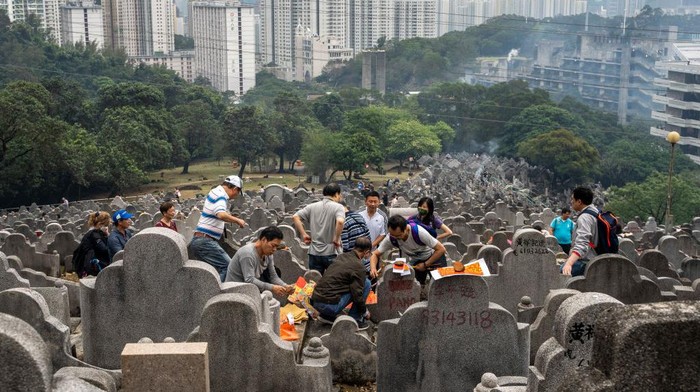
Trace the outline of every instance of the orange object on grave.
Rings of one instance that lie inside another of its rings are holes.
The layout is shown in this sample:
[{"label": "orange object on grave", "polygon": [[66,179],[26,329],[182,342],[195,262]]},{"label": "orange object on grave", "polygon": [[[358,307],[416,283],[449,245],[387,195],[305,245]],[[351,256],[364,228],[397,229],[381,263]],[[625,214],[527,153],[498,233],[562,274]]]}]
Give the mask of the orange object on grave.
[{"label": "orange object on grave", "polygon": [[290,324],[287,322],[282,322],[280,328],[280,336],[283,340],[288,341],[294,341],[299,340],[299,334],[298,334],[294,325]]},{"label": "orange object on grave", "polygon": [[[370,305],[378,303],[377,302],[377,295],[371,289],[370,291],[367,298],[365,302],[366,305]],[[351,303],[347,305],[345,309],[351,309],[353,304],[354,303]]]},{"label": "orange object on grave", "polygon": [[461,272],[456,272],[453,267],[448,267],[438,268],[438,271],[441,276],[446,276],[458,274],[469,274],[483,276],[484,273],[479,263],[470,263],[464,266],[464,270]]}]

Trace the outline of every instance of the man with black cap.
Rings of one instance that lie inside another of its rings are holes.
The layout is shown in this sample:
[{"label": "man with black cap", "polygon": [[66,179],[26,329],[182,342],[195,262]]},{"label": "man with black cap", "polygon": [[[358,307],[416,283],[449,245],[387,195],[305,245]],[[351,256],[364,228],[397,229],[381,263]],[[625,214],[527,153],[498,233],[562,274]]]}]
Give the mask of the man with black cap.
[{"label": "man with black cap", "polygon": [[222,283],[225,279],[228,267],[231,259],[218,243],[224,231],[224,226],[226,222],[238,224],[241,228],[247,226],[243,220],[232,215],[228,211],[227,200],[237,197],[242,190],[242,182],[238,176],[233,175],[225,178],[223,183],[210,191],[206,198],[200,218],[192,239],[188,247],[188,252],[191,259],[203,261],[213,266],[219,274]]}]

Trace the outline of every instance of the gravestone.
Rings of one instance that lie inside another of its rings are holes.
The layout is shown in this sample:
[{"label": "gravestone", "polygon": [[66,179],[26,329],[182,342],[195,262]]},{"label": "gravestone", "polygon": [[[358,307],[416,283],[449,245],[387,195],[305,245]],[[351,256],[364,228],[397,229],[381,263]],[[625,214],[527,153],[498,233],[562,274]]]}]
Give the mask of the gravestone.
[{"label": "gravestone", "polygon": [[681,264],[681,273],[683,278],[687,278],[691,281],[696,281],[694,280],[700,279],[700,259],[694,258],[685,258]]},{"label": "gravestone", "polygon": [[29,243],[34,244],[37,242],[38,238],[35,231],[27,225],[25,224],[20,224],[15,227],[15,232],[19,234],[22,234]]},{"label": "gravestone", "polygon": [[[62,264],[65,266],[66,272],[73,272],[72,257],[73,253],[80,243],[76,241],[73,233],[69,231],[61,231],[55,235],[54,240],[48,244],[47,250],[52,253],[54,252],[58,253]],[[66,258],[70,258],[68,262]]]},{"label": "gravestone", "polygon": [[[498,305],[489,302],[487,285],[481,277],[469,275],[453,275],[431,282],[427,300],[413,305],[398,319],[387,320],[380,323],[377,338],[377,350],[379,365],[377,380],[377,389],[383,391],[411,391],[431,389],[437,391],[463,391],[466,386],[476,385],[484,372],[491,371],[503,374],[524,376],[527,369],[529,344],[529,334],[526,324],[518,324],[510,313]],[[497,353],[509,353],[504,356]]]},{"label": "gravestone", "polygon": [[325,392],[332,389],[332,377],[328,350],[324,348],[317,337],[313,347],[305,348],[301,364],[296,363],[293,345],[274,334],[268,324],[259,322],[259,311],[251,297],[243,294],[221,294],[210,299],[204,307],[199,325],[188,337],[187,342],[208,342],[211,392],[230,391],[233,386],[242,391],[263,391],[286,390]]},{"label": "gravestone", "polygon": [[697,376],[700,372],[700,347],[697,343],[697,338],[700,334],[700,301],[674,301],[616,307],[600,314],[596,326],[591,365],[572,375],[562,387],[562,391],[604,390],[625,391],[643,391],[652,388],[671,391],[698,391],[698,381]]},{"label": "gravestone", "polygon": [[624,256],[634,263],[638,265],[638,258],[639,256],[637,252],[635,242],[628,238],[624,238],[619,241],[619,249],[618,253]]},{"label": "gravestone", "polygon": [[60,224],[56,223],[49,223],[44,231],[44,232],[37,242],[36,245],[36,250],[39,252],[44,252],[48,249],[48,245],[53,242],[57,234],[63,230]]},{"label": "gravestone", "polygon": [[643,234],[643,230],[636,221],[631,221],[627,223],[627,225],[623,228],[623,232],[632,233],[634,238],[634,239],[638,241],[642,239]]},{"label": "gravestone", "polygon": [[269,226],[271,223],[270,219],[267,215],[264,210],[260,208],[253,209],[253,211],[248,222],[248,224],[251,230],[255,231],[261,228]]},{"label": "gravestone", "polygon": [[644,227],[644,232],[652,232],[652,233],[657,231],[658,227],[654,217],[648,217]]},{"label": "gravestone", "polygon": [[376,304],[366,305],[370,312],[372,321],[376,323],[387,320],[399,317],[412,305],[420,300],[421,286],[415,279],[415,272],[413,268],[409,267],[411,274],[404,276],[400,274],[392,272],[393,264],[385,267],[383,273],[378,282],[376,290],[377,300]]},{"label": "gravestone", "polygon": [[203,262],[188,259],[186,245],[182,236],[169,229],[161,228],[148,228],[130,238],[125,247],[123,260],[112,263],[95,278],[81,279],[80,296],[85,360],[100,367],[113,369],[119,367],[121,350],[126,343],[135,342],[145,336],[157,341],[161,341],[166,337],[171,337],[181,342],[198,323],[201,312],[207,300],[221,292],[218,274],[213,267]]},{"label": "gravestone", "polygon": [[626,304],[633,304],[653,302],[657,302],[662,299],[660,289],[653,281],[641,275],[634,264],[623,256],[610,254],[603,254],[588,262],[584,275],[571,278],[567,283],[567,288],[585,292],[598,292],[607,294]]},{"label": "gravestone", "polygon": [[[0,314],[10,315],[26,322],[42,339],[52,367],[58,369],[65,367],[79,367],[99,369],[79,360],[71,355],[70,331],[68,326],[62,323],[50,314],[49,308],[43,296],[34,290],[21,288],[23,289],[12,289],[0,292]],[[120,375],[113,371],[109,377],[118,382]]]},{"label": "gravestone", "polygon": [[557,214],[554,212],[549,208],[545,208],[539,216],[539,220],[544,224],[546,228],[550,227],[551,222],[557,217]]},{"label": "gravestone", "polygon": [[680,252],[678,240],[676,237],[667,235],[660,238],[658,244],[657,249],[665,255],[670,263],[674,266],[675,269],[680,269],[682,260],[687,256]]},{"label": "gravestone", "polygon": [[536,355],[539,348],[543,343],[553,336],[555,319],[556,314],[561,304],[567,299],[581,292],[568,289],[557,289],[551,290],[545,299],[543,306],[534,322],[530,326],[530,337],[531,341],[530,354],[530,365],[534,364]]},{"label": "gravestone", "polygon": [[595,338],[597,319],[598,315],[611,308],[624,306],[621,302],[605,294],[599,293],[579,293],[565,300],[559,308],[556,314],[554,326],[554,336],[550,338],[538,349],[534,365],[530,367],[527,390],[533,392],[556,392],[560,390],[562,384],[572,376],[578,368],[590,365],[592,350]]},{"label": "gravestone", "polygon": [[123,375],[123,392],[153,391],[157,390],[177,392],[209,392],[209,361],[207,343],[128,343],[121,354],[121,367]]},{"label": "gravestone", "polygon": [[546,246],[544,235],[535,229],[520,229],[514,236],[512,247],[503,254],[503,265],[499,269],[498,275],[484,277],[489,287],[491,301],[497,303],[505,308],[513,314],[517,314],[517,305],[523,296],[530,296],[533,306],[542,306],[545,298],[551,289],[565,288],[567,277],[561,274],[557,265],[555,255]]},{"label": "gravestone", "polygon": [[303,277],[307,270],[306,268],[295,260],[290,250],[277,250],[273,255],[275,266],[280,269],[281,274],[280,278],[287,284],[294,284],[299,277]]},{"label": "gravestone", "polygon": [[349,316],[341,315],[334,322],[330,333],[321,336],[322,343],[329,350],[334,382],[358,385],[362,385],[376,380],[377,359],[376,346],[364,333],[358,331],[358,326],[355,320]]},{"label": "gravestone", "polygon": [[51,383],[53,370],[49,353],[41,337],[29,324],[18,318],[4,313],[0,313],[0,385],[12,391],[35,391],[39,392],[46,391],[51,391]]},{"label": "gravestone", "polygon": [[485,228],[494,231],[494,232],[499,230],[499,229],[502,225],[502,221],[498,217],[496,213],[494,212],[487,212],[482,220],[483,223]]},{"label": "gravestone", "polygon": [[60,270],[60,256],[57,254],[49,254],[37,253],[34,245],[30,245],[25,241],[25,237],[21,234],[11,234],[6,240],[0,250],[7,255],[15,255],[20,258],[25,268],[30,268],[37,271],[42,272],[50,276],[59,276]]},{"label": "gravestone", "polygon": [[447,259],[452,261],[461,259],[461,255],[456,245],[450,242],[444,242],[443,244],[445,248],[447,253],[446,252]]},{"label": "gravestone", "polygon": [[490,273],[493,275],[499,274],[499,265],[502,261],[502,251],[497,247],[493,245],[483,245],[479,250],[476,256],[476,259],[481,259],[483,258],[487,265]]},{"label": "gravestone", "polygon": [[490,244],[495,246],[499,248],[502,252],[511,247],[511,244],[510,244],[506,233],[502,231],[499,231],[494,233],[492,237],[491,236]]},{"label": "gravestone", "polygon": [[668,277],[679,280],[680,278],[677,272],[671,269],[667,258],[664,254],[657,250],[651,249],[646,249],[639,257],[638,266],[649,270],[654,273],[658,277]]},{"label": "gravestone", "polygon": [[449,226],[453,233],[459,235],[463,244],[467,245],[479,242],[479,235],[472,229],[470,225],[464,217],[458,216],[453,219],[450,223]]},{"label": "gravestone", "polygon": [[0,292],[10,289],[15,288],[25,287],[26,288],[30,287],[29,281],[22,277],[15,268],[11,268],[7,258],[4,253],[0,252]]}]

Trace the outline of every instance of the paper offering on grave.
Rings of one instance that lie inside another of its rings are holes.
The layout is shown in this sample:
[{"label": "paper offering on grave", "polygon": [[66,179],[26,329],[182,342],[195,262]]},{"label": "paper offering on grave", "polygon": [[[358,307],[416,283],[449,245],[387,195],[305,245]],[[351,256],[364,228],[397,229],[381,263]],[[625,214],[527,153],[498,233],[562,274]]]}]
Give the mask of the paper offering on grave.
[{"label": "paper offering on grave", "polygon": [[436,280],[446,276],[461,274],[466,274],[482,276],[490,276],[490,273],[486,264],[485,260],[482,258],[469,263],[464,265],[464,270],[460,272],[455,271],[453,267],[447,267],[439,268],[435,270],[431,271],[432,278]]},{"label": "paper offering on grave", "polygon": [[303,277],[299,277],[295,283],[294,289],[294,293],[288,296],[287,300],[297,306],[304,309],[312,315],[315,315],[316,313],[315,309],[310,304],[312,294],[315,287],[316,282],[307,282]]},{"label": "paper offering on grave", "polygon": [[397,258],[393,263],[393,267],[392,269],[393,273],[399,274],[402,276],[406,276],[410,275],[410,269],[407,263],[405,258]]}]

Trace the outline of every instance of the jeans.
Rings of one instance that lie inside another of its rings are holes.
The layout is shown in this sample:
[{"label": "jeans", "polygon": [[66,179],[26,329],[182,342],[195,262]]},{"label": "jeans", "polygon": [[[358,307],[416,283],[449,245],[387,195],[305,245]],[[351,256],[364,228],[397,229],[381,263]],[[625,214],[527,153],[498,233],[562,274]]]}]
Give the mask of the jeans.
[{"label": "jeans", "polygon": [[309,264],[309,268],[319,271],[323,275],[325,271],[332,263],[337,256],[336,254],[332,255],[322,256],[308,254]]},{"label": "jeans", "polygon": [[[446,267],[447,264],[445,255],[443,255],[435,261],[430,268],[423,271],[414,270],[415,272],[415,278],[421,285],[425,285],[426,279],[430,271],[442,267]],[[412,267],[425,261],[425,260],[417,260],[412,263]]]},{"label": "jeans", "polygon": [[[572,277],[584,275],[585,269],[588,262],[588,260],[578,260],[572,265],[571,274]],[[563,269],[566,264],[567,263],[565,263],[560,266],[560,272],[564,270]]]},{"label": "jeans", "polygon": [[216,241],[208,237],[193,237],[188,247],[188,252],[190,259],[199,260],[207,263],[216,269],[220,276],[221,282],[224,282],[226,277],[228,267],[232,259],[228,255],[219,245]]},{"label": "jeans", "polygon": [[[320,314],[325,319],[332,321],[352,302],[352,296],[349,291],[341,296],[338,303],[332,304],[314,301],[312,305]],[[359,323],[364,322],[364,314],[359,314],[358,306],[353,306],[348,313],[348,315],[354,318]],[[363,291],[363,298],[366,300],[369,294],[371,288],[371,284],[369,280],[365,278],[365,283]]]}]

